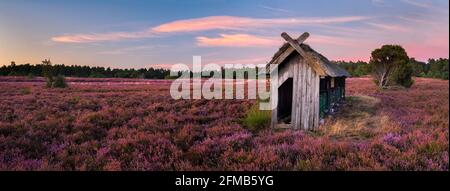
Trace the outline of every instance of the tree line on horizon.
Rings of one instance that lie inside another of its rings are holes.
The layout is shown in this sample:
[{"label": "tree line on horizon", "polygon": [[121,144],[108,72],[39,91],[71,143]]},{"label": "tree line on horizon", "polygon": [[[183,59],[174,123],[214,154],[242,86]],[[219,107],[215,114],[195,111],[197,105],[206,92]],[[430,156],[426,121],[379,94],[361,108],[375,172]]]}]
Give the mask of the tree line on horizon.
[{"label": "tree line on horizon", "polygon": [[156,79],[163,79],[170,75],[170,71],[166,69],[145,68],[137,69],[111,69],[110,67],[104,68],[106,67],[71,65],[58,64],[47,66],[43,63],[44,64],[17,64],[13,61],[10,65],[0,67],[0,76],[26,76],[31,77],[40,76],[44,76],[46,66],[47,67],[51,67],[51,70],[55,73],[67,77],[75,77],[98,78],[133,78]]},{"label": "tree line on horizon", "polygon": [[[68,66],[63,64],[58,64],[47,66],[43,63],[34,65],[30,64],[17,64],[13,61],[10,65],[5,65],[0,68],[0,76],[27,76],[31,78],[37,76],[44,76],[46,66],[47,67],[51,67],[51,70],[56,74],[68,77],[108,78],[132,78],[155,79],[170,79],[170,70],[157,68],[125,69],[111,69],[110,67],[104,68],[106,67],[72,65]],[[414,58],[408,58],[407,66],[412,70],[412,76],[417,77],[425,77],[442,79],[447,80],[449,79],[449,65],[448,58],[430,59],[429,58],[428,63],[418,61]],[[355,62],[351,61],[332,61],[347,70],[353,77],[358,77],[373,74],[373,64],[370,64],[370,62],[358,61]],[[236,78],[236,74],[232,77]],[[178,76],[182,75],[180,72]],[[241,70],[246,70],[245,68]],[[191,71],[191,76],[193,75]]]},{"label": "tree line on horizon", "polygon": [[[42,77],[46,77],[48,72],[46,71],[52,71],[53,75],[57,76],[58,75],[66,77],[75,77],[98,78],[130,78],[153,79],[171,79],[179,77],[185,72],[179,71],[176,77],[170,76],[170,70],[166,69],[153,68],[129,69],[114,69],[102,67],[95,67],[75,65],[67,66],[63,64],[51,64],[50,60],[45,59],[41,64],[31,65],[33,64],[17,64],[13,61],[10,65],[0,67],[0,76],[28,76],[30,79],[37,76]],[[247,73],[253,69],[244,67],[240,69],[226,69],[233,72],[233,78],[249,78],[249,73]],[[212,73],[215,71],[206,72],[204,71],[200,74],[190,72],[190,76],[199,75],[203,78],[209,78],[213,76]],[[229,78],[225,74],[225,68],[221,67],[222,78]],[[239,77],[238,72],[243,75]]]}]

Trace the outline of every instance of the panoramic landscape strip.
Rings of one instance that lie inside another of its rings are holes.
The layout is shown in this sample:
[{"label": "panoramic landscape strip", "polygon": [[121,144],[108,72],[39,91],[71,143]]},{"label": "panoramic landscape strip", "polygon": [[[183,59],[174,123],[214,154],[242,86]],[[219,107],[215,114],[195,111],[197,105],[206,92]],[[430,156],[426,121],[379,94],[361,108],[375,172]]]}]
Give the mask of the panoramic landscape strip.
[{"label": "panoramic landscape strip", "polygon": [[[279,185],[281,175],[263,173],[275,171],[288,174],[293,171],[449,171],[449,16],[448,1],[393,0],[337,1],[172,1],[24,1],[0,1],[0,171],[151,171],[177,188],[194,188],[205,189],[230,184],[240,186],[274,188]],[[182,172],[217,171],[205,176],[188,176]],[[250,172],[241,176],[224,173],[233,171]],[[167,177],[162,170],[175,173]]]}]

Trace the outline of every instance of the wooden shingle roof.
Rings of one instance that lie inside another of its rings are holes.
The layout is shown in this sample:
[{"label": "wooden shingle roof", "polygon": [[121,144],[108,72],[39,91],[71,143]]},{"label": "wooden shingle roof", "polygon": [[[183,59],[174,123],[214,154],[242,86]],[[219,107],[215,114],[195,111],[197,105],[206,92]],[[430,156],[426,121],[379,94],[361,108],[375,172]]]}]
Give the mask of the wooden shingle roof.
[{"label": "wooden shingle roof", "polygon": [[[300,46],[305,52],[311,56],[314,60],[326,74],[327,76],[334,77],[347,77],[351,76],[346,70],[342,68],[338,65],[330,61],[324,56],[312,49],[309,45],[301,43]],[[271,64],[279,64],[281,63],[292,54],[300,54],[288,43],[284,43],[274,55],[271,60],[268,64],[268,66]]]}]

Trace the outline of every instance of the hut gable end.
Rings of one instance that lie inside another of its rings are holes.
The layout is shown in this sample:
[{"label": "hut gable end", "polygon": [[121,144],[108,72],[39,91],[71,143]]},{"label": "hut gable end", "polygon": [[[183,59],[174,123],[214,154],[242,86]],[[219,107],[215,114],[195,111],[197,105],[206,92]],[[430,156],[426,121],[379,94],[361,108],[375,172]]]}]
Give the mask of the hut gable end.
[{"label": "hut gable end", "polygon": [[272,126],[276,128],[288,128],[309,130],[318,128],[321,120],[324,115],[334,112],[336,109],[345,98],[345,78],[349,76],[348,72],[343,69],[338,65],[331,62],[325,57],[312,49],[309,45],[303,44],[309,35],[305,33],[294,41],[288,34],[284,33],[281,35],[286,41],[274,55],[272,59],[266,67],[271,70],[271,64],[279,70],[272,69],[271,73],[276,71],[278,77],[270,80],[277,80],[277,87],[271,89],[271,95],[277,95],[277,99],[271,99],[272,105],[277,105],[272,111]]}]

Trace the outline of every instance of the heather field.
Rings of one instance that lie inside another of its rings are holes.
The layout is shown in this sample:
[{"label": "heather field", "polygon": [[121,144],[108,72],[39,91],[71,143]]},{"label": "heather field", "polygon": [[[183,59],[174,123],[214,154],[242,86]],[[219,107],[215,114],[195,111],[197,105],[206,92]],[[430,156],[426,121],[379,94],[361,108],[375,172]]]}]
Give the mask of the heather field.
[{"label": "heather field", "polygon": [[242,124],[242,119],[257,101],[249,100],[173,100],[169,93],[170,81],[159,80],[83,79],[67,79],[70,87],[65,89],[46,89],[42,79],[34,79],[2,77],[0,81],[0,170],[444,170],[449,171],[449,82],[443,80],[416,78],[415,83],[410,89],[393,88],[386,90],[378,90],[370,78],[351,78],[347,80],[347,101],[336,114],[327,118],[319,130],[314,132],[268,129],[257,132],[247,130]]}]

